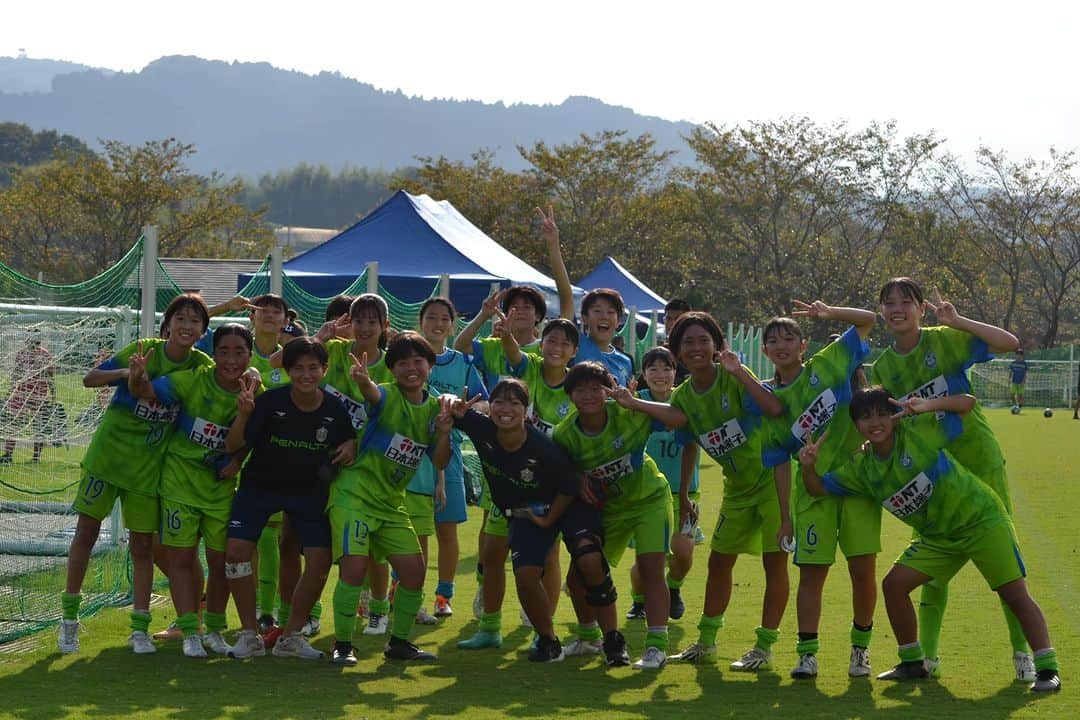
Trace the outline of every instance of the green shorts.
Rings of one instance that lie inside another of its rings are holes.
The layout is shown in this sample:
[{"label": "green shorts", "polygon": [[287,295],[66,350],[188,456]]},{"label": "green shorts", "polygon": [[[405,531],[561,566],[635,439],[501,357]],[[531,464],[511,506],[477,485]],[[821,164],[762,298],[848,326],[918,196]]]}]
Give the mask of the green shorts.
[{"label": "green shorts", "polygon": [[1022,383],[1019,384],[1013,383],[1011,385],[1011,390],[1012,394],[1020,395],[1024,394],[1024,384]]},{"label": "green shorts", "polygon": [[814,498],[803,494],[797,501],[793,520],[796,546],[794,560],[795,565],[830,565],[834,563],[837,545],[847,558],[880,552],[881,506],[869,498],[854,496],[839,497],[831,496]]},{"label": "green shorts", "polygon": [[896,559],[896,563],[913,569],[926,575],[941,583],[947,583],[969,559],[973,562],[990,587],[995,590],[1007,583],[1026,576],[1026,570],[1017,543],[1015,532],[1011,521],[998,522],[991,527],[966,539],[953,540],[949,545],[935,545],[932,541],[916,540]]},{"label": "green shorts", "polygon": [[1005,464],[1003,464],[989,473],[984,474],[981,478],[985,484],[993,490],[1001,500],[1007,511],[1011,517],[1013,512]]},{"label": "green shorts", "polygon": [[335,563],[345,556],[359,556],[370,555],[373,562],[381,563],[390,557],[400,555],[421,555],[421,547],[416,533],[406,513],[391,519],[372,516],[363,511],[332,505],[328,510],[331,528],[332,556]]},{"label": "green shorts", "polygon": [[161,498],[160,543],[165,546],[179,548],[189,548],[197,546],[201,535],[207,549],[225,552],[227,529],[231,514],[231,505],[220,508],[199,508]]},{"label": "green shorts", "polygon": [[405,507],[414,530],[417,536],[430,536],[435,534],[434,505],[434,500],[432,496],[407,491],[405,495]]},{"label": "green shorts", "polygon": [[72,504],[72,509],[79,513],[101,521],[110,515],[116,500],[120,499],[123,524],[126,529],[139,533],[151,533],[159,531],[160,507],[158,496],[143,495],[116,486],[90,475],[87,471],[83,470],[78,492]]},{"label": "green shorts", "polygon": [[490,507],[482,528],[482,533],[505,538],[509,533],[508,521],[501,509]]},{"label": "green shorts", "polygon": [[763,493],[761,498],[756,504],[742,507],[729,508],[726,503],[722,505],[720,515],[712,536],[711,549],[714,553],[727,555],[748,554],[758,555],[764,552],[780,552],[777,537],[780,526],[780,510],[774,486],[771,492]]},{"label": "green shorts", "polygon": [[672,505],[670,492],[664,492],[659,501],[645,503],[636,512],[624,513],[614,516],[603,514],[604,537],[603,552],[610,565],[617,566],[629,542],[633,539],[636,555],[670,552],[670,541],[672,533]]}]

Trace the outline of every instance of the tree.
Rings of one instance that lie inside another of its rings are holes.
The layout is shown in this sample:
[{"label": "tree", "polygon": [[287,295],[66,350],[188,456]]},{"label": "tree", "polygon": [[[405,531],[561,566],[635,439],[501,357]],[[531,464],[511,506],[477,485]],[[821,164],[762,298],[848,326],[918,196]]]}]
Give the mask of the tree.
[{"label": "tree", "polygon": [[10,185],[13,172],[19,167],[35,165],[48,161],[58,152],[65,155],[86,154],[91,152],[84,142],[73,136],[65,134],[61,135],[54,130],[35,132],[27,125],[16,123],[0,123],[0,188]]}]

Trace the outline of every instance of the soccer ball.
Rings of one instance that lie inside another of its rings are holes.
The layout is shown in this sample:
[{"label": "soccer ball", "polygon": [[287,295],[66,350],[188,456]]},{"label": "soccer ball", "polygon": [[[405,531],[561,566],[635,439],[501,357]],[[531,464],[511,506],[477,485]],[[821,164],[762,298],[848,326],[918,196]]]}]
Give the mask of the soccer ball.
[{"label": "soccer ball", "polygon": [[1021,411],[1021,409],[1019,405],[1014,405],[1011,409],[1011,413],[1014,415],[1019,415]]},{"label": "soccer ball", "polygon": [[1046,408],[1043,413],[1046,418],[1052,417],[1053,413],[1052,409],[1048,408]]}]

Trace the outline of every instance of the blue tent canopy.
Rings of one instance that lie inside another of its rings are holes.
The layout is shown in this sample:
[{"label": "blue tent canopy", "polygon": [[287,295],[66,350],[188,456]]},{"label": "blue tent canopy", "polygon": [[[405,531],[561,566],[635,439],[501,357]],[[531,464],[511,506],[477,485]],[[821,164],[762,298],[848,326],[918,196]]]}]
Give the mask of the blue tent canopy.
[{"label": "blue tent canopy", "polygon": [[[469,314],[477,312],[494,282],[505,288],[512,284],[527,284],[539,288],[547,297],[550,315],[557,315],[559,310],[554,280],[533,268],[504,248],[469,221],[447,201],[438,202],[426,195],[415,196],[399,190],[388,200],[360,221],[324,243],[284,263],[284,272],[307,292],[320,297],[336,295],[355,280],[370,262],[377,262],[379,281],[394,296],[406,302],[417,302],[431,296],[442,273],[450,276],[450,297],[459,311]],[[241,275],[240,286],[247,280]]]},{"label": "blue tent canopy", "polygon": [[656,310],[662,314],[667,301],[652,290],[610,256],[605,256],[604,260],[590,273],[579,281],[578,285],[584,289],[609,288],[619,291],[627,308],[634,308],[640,313],[646,313]]}]

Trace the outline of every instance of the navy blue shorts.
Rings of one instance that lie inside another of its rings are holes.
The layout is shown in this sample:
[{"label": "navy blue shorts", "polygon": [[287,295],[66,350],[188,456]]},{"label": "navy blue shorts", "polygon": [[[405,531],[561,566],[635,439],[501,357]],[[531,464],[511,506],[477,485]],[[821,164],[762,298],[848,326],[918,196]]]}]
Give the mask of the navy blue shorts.
[{"label": "navy blue shorts", "polygon": [[227,532],[227,537],[257,542],[270,517],[281,510],[288,515],[289,521],[304,547],[330,548],[330,524],[325,511],[327,500],[327,495],[292,495],[258,490],[242,484],[233,501],[231,516]]},{"label": "navy blue shorts", "polygon": [[523,567],[543,567],[552,547],[561,532],[568,551],[579,538],[586,536],[595,537],[602,545],[603,537],[603,527],[600,513],[593,507],[576,499],[557,522],[549,528],[541,528],[527,517],[509,517],[509,546],[514,570]]}]

